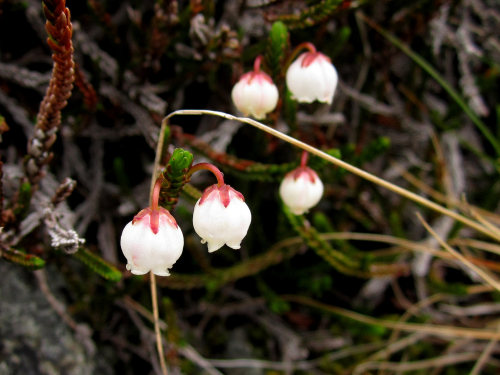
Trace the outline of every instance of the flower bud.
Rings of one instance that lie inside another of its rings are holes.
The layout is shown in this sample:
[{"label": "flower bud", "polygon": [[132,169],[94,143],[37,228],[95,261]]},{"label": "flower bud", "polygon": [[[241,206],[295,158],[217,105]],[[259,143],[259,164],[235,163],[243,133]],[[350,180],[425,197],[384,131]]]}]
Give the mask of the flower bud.
[{"label": "flower bud", "polygon": [[314,170],[306,166],[301,166],[292,171],[287,174],[281,183],[279,191],[282,199],[285,203],[295,215],[301,215],[317,204],[321,198],[323,193],[323,184]]},{"label": "flower bud", "polygon": [[133,274],[140,275],[144,274],[150,271],[159,276],[170,276],[169,270],[179,258],[183,250],[184,240],[182,232],[172,215],[164,208],[160,207],[156,209],[147,208],[141,211],[135,216],[133,220],[126,225],[122,233],[120,244],[124,255],[128,262],[127,267]]},{"label": "flower bud", "polygon": [[336,88],[338,81],[338,74],[330,59],[324,54],[317,52],[305,52],[300,55],[289,67],[286,74],[286,80],[287,86],[291,93],[293,98],[300,102],[310,103],[316,100],[326,103],[331,104]]},{"label": "flower bud", "polygon": [[252,71],[244,74],[233,88],[231,94],[233,102],[238,110],[242,112],[244,116],[250,115],[257,119],[261,119],[265,118],[266,114],[274,110],[278,101],[278,90],[269,76],[263,72],[259,71]]},{"label": "flower bud", "polygon": [[193,225],[196,232],[202,239],[201,243],[207,243],[209,252],[213,252],[219,249],[225,244],[234,249],[239,249],[240,245],[248,230],[251,220],[251,213],[248,207],[244,201],[243,195],[229,186],[224,184],[223,186],[212,185],[205,190],[202,196],[197,202],[194,208],[193,219]]}]

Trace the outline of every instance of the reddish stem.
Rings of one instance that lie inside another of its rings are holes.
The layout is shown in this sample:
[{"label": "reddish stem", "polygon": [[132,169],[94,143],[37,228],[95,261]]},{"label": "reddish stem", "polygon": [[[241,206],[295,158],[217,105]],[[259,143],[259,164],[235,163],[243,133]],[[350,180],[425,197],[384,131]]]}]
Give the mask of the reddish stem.
[{"label": "reddish stem", "polygon": [[300,50],[304,49],[308,49],[310,53],[315,53],[317,52],[316,48],[312,43],[308,42],[304,42],[300,44],[295,48],[294,53],[297,54]]},{"label": "reddish stem", "polygon": [[301,156],[300,167],[306,167],[309,155],[307,151],[303,151]]},{"label": "reddish stem", "polygon": [[303,49],[307,49],[310,53],[314,54],[317,53],[316,47],[311,43],[309,42],[304,42],[300,44],[292,51],[292,52],[288,58],[284,66],[286,70],[287,69],[297,56]]},{"label": "reddish stem", "polygon": [[162,176],[158,177],[155,183],[151,197],[151,209],[154,210],[158,210],[159,202],[159,197],[161,188],[162,180]]},{"label": "reddish stem", "polygon": [[260,67],[262,60],[262,56],[260,55],[258,55],[255,60],[254,63],[254,71],[255,73],[259,73],[260,71]]},{"label": "reddish stem", "polygon": [[151,207],[150,227],[154,234],[158,233],[159,225],[159,198],[162,182],[162,178],[158,177],[155,183],[151,197]]},{"label": "reddish stem", "polygon": [[222,172],[216,167],[212,164],[208,163],[199,163],[191,167],[187,174],[188,178],[189,177],[194,173],[197,171],[202,170],[207,170],[213,173],[215,176],[217,180],[217,186],[220,187],[224,185],[224,180]]}]

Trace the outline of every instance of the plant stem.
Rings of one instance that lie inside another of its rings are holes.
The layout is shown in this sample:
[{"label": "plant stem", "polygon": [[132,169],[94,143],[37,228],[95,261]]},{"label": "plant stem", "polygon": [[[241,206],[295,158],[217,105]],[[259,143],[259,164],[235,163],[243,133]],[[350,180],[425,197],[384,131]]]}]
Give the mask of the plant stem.
[{"label": "plant stem", "polygon": [[475,265],[463,255],[455,250],[450,246],[442,239],[436,233],[431,227],[423,218],[418,212],[417,217],[422,224],[425,228],[438,242],[443,248],[449,252],[463,264],[480,276],[484,280],[490,285],[500,292],[500,282],[494,277]]},{"label": "plant stem", "polygon": [[255,73],[259,73],[260,71],[260,67],[262,59],[262,56],[260,55],[258,55],[255,60],[254,63],[254,71]]},{"label": "plant stem", "polygon": [[210,163],[198,163],[190,168],[186,176],[190,178],[192,174],[198,171],[203,170],[207,170],[213,173],[217,179],[217,183],[218,187],[220,187],[224,185],[224,181],[223,174],[216,166]]},{"label": "plant stem", "polygon": [[162,184],[162,176],[160,175],[156,180],[150,199],[151,216],[150,219],[150,227],[154,234],[157,234],[159,229],[159,214],[158,205],[160,192]]},{"label": "plant stem", "polygon": [[306,167],[307,165],[308,157],[309,155],[307,151],[303,151],[301,156],[300,167]]},{"label": "plant stem", "polygon": [[312,43],[308,42],[304,42],[300,44],[295,48],[294,53],[297,54],[300,50],[305,49],[309,50],[309,52],[314,53],[318,52],[317,51],[316,48]]},{"label": "plant stem", "polygon": [[153,189],[150,201],[151,201],[150,206],[153,211],[158,209],[159,196],[161,188],[162,179],[161,176],[156,179]]},{"label": "plant stem", "polygon": [[316,53],[317,51],[315,47],[312,43],[308,42],[304,42],[300,44],[292,51],[292,52],[286,61],[284,65],[284,69],[286,70],[295,59],[300,52],[304,49],[306,49],[311,53]]},{"label": "plant stem", "polygon": [[154,326],[158,354],[159,356],[161,369],[163,375],[168,375],[163,348],[160,328],[159,321],[159,317],[157,295],[156,282],[154,273],[152,271],[150,274],[150,280],[152,303],[153,308]]},{"label": "plant stem", "polygon": [[[157,349],[161,367],[162,375],[168,375],[163,349],[162,338],[160,328],[156,281],[154,273],[150,271],[150,284],[154,323],[154,327]],[[159,166],[162,159],[162,153],[164,142],[166,124],[162,124],[159,135],[155,158],[150,190],[150,204],[153,209],[153,205],[157,210],[158,206],[159,194],[161,190],[161,181],[162,179],[159,174]]]}]

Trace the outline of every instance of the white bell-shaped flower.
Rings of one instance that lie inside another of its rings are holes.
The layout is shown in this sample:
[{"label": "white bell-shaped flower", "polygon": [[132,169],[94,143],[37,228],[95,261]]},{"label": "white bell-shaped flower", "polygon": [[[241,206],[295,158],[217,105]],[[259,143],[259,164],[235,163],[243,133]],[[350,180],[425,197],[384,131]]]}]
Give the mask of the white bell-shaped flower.
[{"label": "white bell-shaped flower", "polygon": [[329,57],[319,52],[305,52],[300,55],[289,67],[286,74],[286,80],[287,86],[291,93],[293,98],[300,102],[310,103],[316,100],[320,102],[331,104],[336,88],[338,81],[338,74]]},{"label": "white bell-shaped flower", "polygon": [[257,119],[261,119],[265,118],[267,114],[275,109],[278,101],[278,90],[271,79],[266,73],[259,71],[251,71],[242,75],[240,79],[235,85],[232,90],[231,96],[236,108],[246,116],[250,115]]},{"label": "white bell-shaped flower", "polygon": [[223,186],[212,185],[205,190],[202,196],[197,202],[194,208],[193,219],[193,225],[196,232],[202,239],[202,243],[207,243],[209,252],[213,252],[219,249],[225,244],[234,249],[239,249],[241,242],[247,233],[251,220],[251,213],[248,207],[244,201],[243,195],[228,185],[221,185]]},{"label": "white bell-shaped flower", "polygon": [[301,215],[317,204],[322,197],[324,188],[322,182],[314,170],[306,166],[301,166],[288,173],[282,181],[280,185],[279,192],[282,199],[285,203],[295,215]]},{"label": "white bell-shaped flower", "polygon": [[156,209],[146,208],[138,213],[131,222],[126,225],[122,233],[120,244],[124,255],[128,262],[126,267],[134,274],[141,275],[151,271],[156,275],[161,276],[170,276],[169,270],[179,258],[182,252],[184,243],[184,238],[181,230],[172,215],[165,208],[159,207]]}]

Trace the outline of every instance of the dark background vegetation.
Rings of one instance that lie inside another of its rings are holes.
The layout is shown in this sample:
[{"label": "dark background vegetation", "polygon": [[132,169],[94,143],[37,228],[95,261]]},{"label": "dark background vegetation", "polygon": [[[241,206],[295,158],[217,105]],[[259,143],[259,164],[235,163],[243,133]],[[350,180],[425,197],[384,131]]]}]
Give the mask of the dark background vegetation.
[{"label": "dark background vegetation", "polygon": [[[0,374],[160,374],[150,316],[151,306],[148,278],[129,274],[119,247],[120,230],[147,203],[159,126],[164,115],[178,109],[207,109],[236,113],[230,99],[231,88],[243,72],[250,70],[257,54],[266,55],[264,68],[279,86],[282,102],[265,123],[386,179],[457,210],[465,211],[460,198],[482,209],[482,216],[498,225],[498,151],[465,111],[470,110],[499,141],[500,8],[496,0],[428,1],[289,1],[285,0],[185,1],[67,1],[73,27],[73,43],[77,77],[51,150],[53,155],[38,188],[23,196],[26,150],[53,67],[41,2],[0,0],[0,107],[2,179],[2,225],[0,258]],[[429,249],[440,250],[440,246],[414,216],[418,210],[442,238],[452,243],[477,264],[493,274],[500,269],[495,242],[450,218],[418,206],[386,190],[312,157],[311,163],[325,183],[325,194],[319,205],[297,220],[283,210],[278,194],[279,179],[298,162],[301,152],[248,126],[209,116],[173,117],[168,152],[179,146],[194,153],[195,162],[213,159],[213,150],[222,155],[215,163],[225,172],[226,182],[244,194],[254,219],[239,252],[225,247],[209,256],[191,226],[194,198],[183,193],[173,213],[185,235],[185,248],[170,277],[159,279],[160,315],[169,327],[165,331],[167,362],[172,373],[201,374],[498,374],[500,346],[494,340],[422,331],[417,328],[433,325],[472,328],[489,332],[498,331],[498,293],[457,260],[430,255]],[[280,53],[287,55],[301,42],[309,41],[331,58],[341,78],[333,104],[297,104],[285,99],[283,60],[273,66],[270,29],[279,20],[288,28],[289,40]],[[319,245],[320,234],[353,232],[387,235],[427,246],[426,252],[369,239],[336,239]],[[394,42],[374,30],[373,23],[385,29],[436,69],[442,79],[463,99],[463,105]],[[396,330],[350,318],[348,310],[388,321],[406,320],[419,325],[413,330]],[[71,194],[54,206],[49,201],[67,176],[77,183]],[[263,163],[262,169],[233,168],[229,165],[227,155]],[[200,173],[190,182],[200,190],[216,181],[208,173]],[[327,260],[337,252],[356,262],[343,268]],[[462,241],[473,237],[491,245],[496,253]],[[333,314],[327,306],[346,308]],[[313,299],[325,305],[311,305]]]}]

